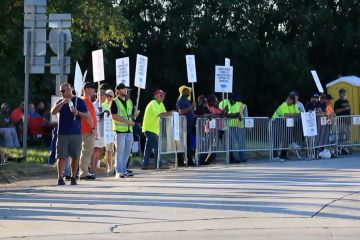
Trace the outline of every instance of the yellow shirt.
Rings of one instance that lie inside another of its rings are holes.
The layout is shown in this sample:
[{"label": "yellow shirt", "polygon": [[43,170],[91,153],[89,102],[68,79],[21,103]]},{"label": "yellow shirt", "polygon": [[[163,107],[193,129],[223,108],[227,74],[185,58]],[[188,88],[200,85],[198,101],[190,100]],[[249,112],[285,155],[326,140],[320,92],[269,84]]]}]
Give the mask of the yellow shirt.
[{"label": "yellow shirt", "polygon": [[152,100],[146,107],[143,121],[142,130],[144,132],[149,131],[159,135],[160,129],[160,121],[159,123],[160,118],[159,114],[166,112],[166,111],[165,107],[163,103],[159,103],[155,100]]}]

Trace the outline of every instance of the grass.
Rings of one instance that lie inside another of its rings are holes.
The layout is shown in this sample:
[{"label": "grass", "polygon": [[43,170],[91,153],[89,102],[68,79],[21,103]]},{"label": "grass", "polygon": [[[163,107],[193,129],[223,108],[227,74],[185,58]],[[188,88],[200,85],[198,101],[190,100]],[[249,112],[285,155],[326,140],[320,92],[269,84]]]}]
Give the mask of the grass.
[{"label": "grass", "polygon": [[[44,164],[48,162],[49,154],[50,151],[48,147],[29,147],[27,151],[27,163],[35,163]],[[23,149],[21,148],[8,148],[0,147],[1,152],[3,152],[7,153],[13,158],[18,158],[22,157]]]}]

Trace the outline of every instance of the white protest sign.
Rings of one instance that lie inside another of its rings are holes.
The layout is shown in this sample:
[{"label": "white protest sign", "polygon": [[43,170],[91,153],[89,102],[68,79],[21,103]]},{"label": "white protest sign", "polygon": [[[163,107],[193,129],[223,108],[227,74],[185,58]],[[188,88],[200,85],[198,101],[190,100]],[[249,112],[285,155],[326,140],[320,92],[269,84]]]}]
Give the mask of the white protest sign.
[{"label": "white protest sign", "polygon": [[233,82],[233,67],[229,66],[215,66],[215,92],[220,92],[224,93],[229,92],[231,93],[232,92]]},{"label": "white protest sign", "polygon": [[113,143],[114,139],[112,127],[112,119],[111,115],[109,115],[105,113],[104,116],[104,138],[105,144],[108,144]]},{"label": "white protest sign", "polygon": [[193,55],[186,55],[187,74],[188,82],[191,83],[197,82],[196,68],[195,61],[195,56]]},{"label": "white protest sign", "polygon": [[179,113],[177,112],[173,112],[172,115],[173,131],[173,140],[176,141],[180,141],[180,120]]},{"label": "white protest sign", "polygon": [[254,119],[249,118],[251,119],[246,118],[245,121],[245,128],[254,128]]},{"label": "white protest sign", "polygon": [[229,58],[225,58],[225,66],[230,66],[230,59]]},{"label": "white protest sign", "polygon": [[324,91],[319,78],[316,71],[314,70],[312,70],[311,73],[313,77],[314,80],[319,92],[322,93],[324,93]]},{"label": "white protest sign", "polygon": [[129,57],[126,57],[122,58],[116,59],[116,85],[122,83],[127,87],[131,86],[130,85],[130,80],[129,61]]},{"label": "white protest sign", "polygon": [[310,111],[312,112],[301,112],[301,116],[303,131],[304,136],[309,137],[315,136],[318,134],[317,131],[317,126],[316,115],[315,111]]},{"label": "white protest sign", "polygon": [[[51,98],[51,109],[55,106],[58,101],[62,99],[62,97],[56,95],[52,95]],[[58,115],[59,113],[55,115],[51,114],[51,117],[50,122],[53,123],[57,123],[58,121]]]},{"label": "white protest sign", "polygon": [[92,52],[92,57],[93,75],[93,81],[95,82],[99,82],[103,80],[105,80],[104,67],[103,50],[101,49]]},{"label": "white protest sign", "polygon": [[83,76],[79,65],[77,61],[76,64],[75,72],[74,83],[74,87],[76,94],[76,96],[81,97],[83,85]]},{"label": "white protest sign", "polygon": [[136,66],[135,77],[135,86],[140,88],[145,89],[146,83],[147,72],[148,58],[139,54],[137,54]]}]

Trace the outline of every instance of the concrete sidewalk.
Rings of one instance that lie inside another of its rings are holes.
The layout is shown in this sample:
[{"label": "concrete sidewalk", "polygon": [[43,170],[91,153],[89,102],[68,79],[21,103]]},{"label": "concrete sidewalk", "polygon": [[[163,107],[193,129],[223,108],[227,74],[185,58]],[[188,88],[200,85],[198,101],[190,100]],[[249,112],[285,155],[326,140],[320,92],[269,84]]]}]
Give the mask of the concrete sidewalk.
[{"label": "concrete sidewalk", "polygon": [[[82,182],[77,186],[49,186],[26,189],[8,190],[0,194],[0,239],[22,238],[29,239],[208,239],[359,239],[360,233],[360,161],[355,157],[324,160],[277,163],[261,163],[240,165],[182,169],[178,171],[149,172],[124,179],[104,178],[91,182]],[[49,180],[44,180],[47,185]]]}]

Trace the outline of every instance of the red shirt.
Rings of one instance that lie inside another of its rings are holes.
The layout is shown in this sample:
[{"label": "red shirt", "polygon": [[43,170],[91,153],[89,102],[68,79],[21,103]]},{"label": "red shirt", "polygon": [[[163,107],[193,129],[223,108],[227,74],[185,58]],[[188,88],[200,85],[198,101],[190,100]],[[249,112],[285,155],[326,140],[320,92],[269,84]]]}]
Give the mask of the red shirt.
[{"label": "red shirt", "polygon": [[[85,102],[87,108],[91,115],[93,122],[95,128],[97,128],[97,121],[95,108],[89,97],[82,96],[82,98]],[[88,122],[87,118],[82,118],[82,134],[88,134],[92,132],[92,129],[89,123]]]},{"label": "red shirt", "polygon": [[22,121],[24,116],[24,113],[22,108],[18,107],[19,108],[15,108],[11,113],[11,117],[12,121],[16,124]]}]

